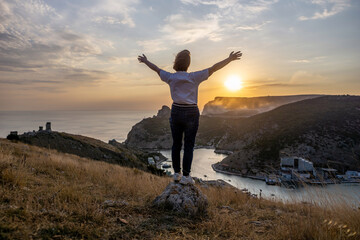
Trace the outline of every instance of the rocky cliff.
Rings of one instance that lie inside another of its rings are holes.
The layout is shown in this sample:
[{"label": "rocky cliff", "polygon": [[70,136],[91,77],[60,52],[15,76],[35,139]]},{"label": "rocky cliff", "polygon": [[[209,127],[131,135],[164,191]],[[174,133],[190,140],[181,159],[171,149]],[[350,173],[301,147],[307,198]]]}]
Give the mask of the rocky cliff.
[{"label": "rocky cliff", "polygon": [[[156,116],[144,119],[140,122],[133,126],[126,139],[125,145],[133,148],[148,149],[170,149],[172,145],[171,131],[169,122],[170,114],[170,108],[166,106],[163,106]],[[199,147],[215,146],[220,139],[236,120],[211,117],[204,116],[200,116],[200,123],[198,133],[196,139],[196,146]]]},{"label": "rocky cliff", "polygon": [[208,102],[204,107],[202,114],[209,116],[236,117],[248,117],[264,112],[269,111],[278,107],[282,105],[307,99],[315,98],[321,95],[291,95],[289,96],[274,96],[252,97],[217,97],[212,101]]}]

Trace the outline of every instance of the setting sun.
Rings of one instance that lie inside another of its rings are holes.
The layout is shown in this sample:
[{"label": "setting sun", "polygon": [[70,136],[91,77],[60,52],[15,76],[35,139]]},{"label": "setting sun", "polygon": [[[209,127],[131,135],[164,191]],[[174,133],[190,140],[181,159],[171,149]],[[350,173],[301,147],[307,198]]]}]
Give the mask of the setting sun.
[{"label": "setting sun", "polygon": [[233,91],[237,91],[241,89],[243,84],[242,80],[239,76],[233,75],[232,75],[228,77],[224,84],[228,90]]}]

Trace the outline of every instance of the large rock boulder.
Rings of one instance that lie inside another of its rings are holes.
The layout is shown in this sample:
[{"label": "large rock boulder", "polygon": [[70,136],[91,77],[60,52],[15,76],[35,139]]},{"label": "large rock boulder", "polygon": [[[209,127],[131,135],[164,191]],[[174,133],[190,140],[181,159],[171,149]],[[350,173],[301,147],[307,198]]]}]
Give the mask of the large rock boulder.
[{"label": "large rock boulder", "polygon": [[153,205],[157,207],[169,209],[179,213],[193,216],[197,215],[201,215],[205,213],[208,205],[208,201],[205,195],[194,185],[182,185],[178,183],[171,182],[166,188],[159,196],[154,199]]}]

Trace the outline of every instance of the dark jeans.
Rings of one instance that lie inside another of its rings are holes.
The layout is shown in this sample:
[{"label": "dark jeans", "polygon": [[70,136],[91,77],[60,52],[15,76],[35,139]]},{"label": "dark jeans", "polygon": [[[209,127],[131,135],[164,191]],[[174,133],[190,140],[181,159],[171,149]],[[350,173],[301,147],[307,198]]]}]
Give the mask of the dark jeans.
[{"label": "dark jeans", "polygon": [[193,158],[193,154],[195,139],[199,124],[199,110],[197,106],[191,107],[180,107],[172,105],[170,121],[170,125],[171,129],[173,142],[172,149],[172,162],[175,173],[179,173],[181,169],[180,166],[180,153],[182,146],[182,140],[184,134],[184,144],[183,167],[183,175],[188,176],[191,170],[191,166]]}]

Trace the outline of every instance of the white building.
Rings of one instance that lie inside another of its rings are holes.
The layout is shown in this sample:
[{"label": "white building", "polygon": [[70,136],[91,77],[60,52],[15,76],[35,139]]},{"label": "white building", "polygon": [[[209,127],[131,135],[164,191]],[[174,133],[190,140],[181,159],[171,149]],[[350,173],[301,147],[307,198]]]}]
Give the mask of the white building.
[{"label": "white building", "polygon": [[348,177],[348,179],[351,178],[360,178],[360,172],[354,171],[346,171],[345,175],[347,179]]},{"label": "white building", "polygon": [[281,170],[281,174],[284,178],[288,179],[292,179],[294,174],[301,178],[310,178],[311,176],[316,174],[312,162],[307,160],[300,157],[282,157],[280,163]]}]

